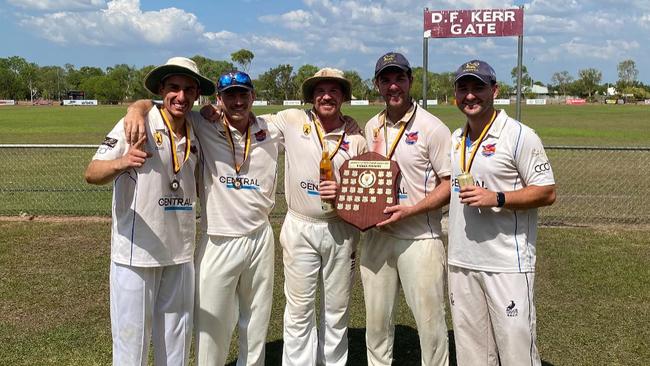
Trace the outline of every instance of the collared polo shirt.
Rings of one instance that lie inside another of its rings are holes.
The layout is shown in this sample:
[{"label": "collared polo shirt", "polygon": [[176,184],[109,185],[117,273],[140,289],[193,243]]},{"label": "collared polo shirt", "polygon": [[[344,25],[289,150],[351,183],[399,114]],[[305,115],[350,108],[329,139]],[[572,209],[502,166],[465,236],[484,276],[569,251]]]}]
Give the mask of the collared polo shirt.
[{"label": "collared polo shirt", "polygon": [[[388,119],[385,110],[370,119],[365,128],[365,133],[369,150],[373,151],[378,139],[385,139],[385,145],[389,151],[393,143],[397,140],[391,160],[397,161],[401,171],[401,177],[399,185],[399,203],[403,205],[415,205],[433,191],[436,186],[440,184],[441,179],[450,175],[449,150],[450,131],[440,120],[414,102],[412,106],[400,120],[395,122]],[[412,216],[381,228],[377,230],[401,239],[426,239],[439,238],[442,234],[441,225],[442,211],[438,209]],[[401,126],[405,126],[403,134],[398,137]],[[381,151],[375,151],[386,156],[386,148]],[[384,135],[384,119],[387,139]]]},{"label": "collared polo shirt", "polygon": [[[174,176],[169,133],[158,108],[152,108],[148,113],[145,123],[147,138],[145,146],[146,151],[152,154],[140,168],[131,168],[121,173],[115,178],[113,188],[112,212],[111,259],[116,263],[140,267],[155,267],[189,262],[193,259],[195,236],[196,196],[195,169],[199,159],[199,147],[190,122],[190,135],[180,139],[175,138],[177,158],[183,163],[179,172]],[[95,153],[93,160],[113,160],[121,157],[127,153],[129,146],[126,142],[122,118],[116,125]],[[180,187],[175,191],[170,188],[173,178],[179,182]],[[188,138],[191,150],[188,159],[184,162]]]},{"label": "collared polo shirt", "polygon": [[[285,192],[288,208],[297,213],[315,219],[330,219],[336,217],[336,212],[326,213],[322,211],[318,187],[320,179],[320,161],[322,157],[322,149],[316,129],[315,120],[309,117],[310,110],[288,109],[269,116],[273,121],[269,125],[275,125],[282,134],[286,148],[285,157]],[[344,134],[344,125],[323,135],[329,152],[334,151],[341,140],[340,146],[332,159],[333,168],[336,180],[340,183],[340,176],[339,169],[345,161],[366,151],[365,139],[359,134]]]},{"label": "collared polo shirt", "polygon": [[[461,204],[459,194],[460,188],[456,177],[461,173],[460,160],[461,149],[465,148],[467,160],[473,148],[478,144],[475,140],[470,147],[462,146],[462,138],[463,128],[453,132],[451,161],[453,171],[449,219],[449,238],[448,261],[451,265],[475,270],[495,272],[534,272],[536,258],[537,216],[537,209],[512,210],[503,208],[476,208]],[[555,184],[553,172],[541,141],[534,131],[520,122],[509,117],[502,109],[479,147],[470,170],[476,185],[492,191],[515,191],[531,185],[544,186]]]},{"label": "collared polo shirt", "polygon": [[[197,113],[193,112],[192,116],[197,134],[200,139],[204,158],[200,165],[201,178],[200,187],[201,206],[203,210],[201,228],[210,235],[217,235],[237,237],[249,234],[268,222],[268,217],[275,203],[278,152],[281,145],[281,137],[277,128],[268,124],[264,118],[257,117],[250,126],[250,143],[248,156],[243,164],[247,136],[232,126],[228,126],[235,150],[235,160],[233,160],[233,151],[223,121],[212,123],[205,120]],[[241,170],[237,174],[234,162],[241,164]],[[241,183],[240,189],[236,189],[235,182],[238,178]]]}]

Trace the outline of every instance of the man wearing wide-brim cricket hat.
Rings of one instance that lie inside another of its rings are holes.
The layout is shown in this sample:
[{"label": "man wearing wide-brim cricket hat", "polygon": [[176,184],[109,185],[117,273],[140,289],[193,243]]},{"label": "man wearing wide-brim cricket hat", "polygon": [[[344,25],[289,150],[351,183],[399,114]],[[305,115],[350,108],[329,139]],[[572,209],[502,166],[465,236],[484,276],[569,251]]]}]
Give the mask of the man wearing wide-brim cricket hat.
[{"label": "man wearing wide-brim cricket hat", "polygon": [[215,85],[211,80],[201,75],[195,62],[189,58],[181,57],[172,57],[163,65],[157,67],[150,71],[145,78],[144,83],[147,90],[154,94],[158,95],[160,87],[166,78],[175,75],[185,75],[191,77],[197,82],[201,95],[213,95],[215,92]]},{"label": "man wearing wide-brim cricket hat", "polygon": [[314,90],[317,84],[323,81],[333,81],[340,84],[343,92],[344,102],[351,100],[351,83],[344,76],[343,72],[340,70],[332,68],[322,68],[311,77],[305,80],[302,85],[302,92],[303,100],[308,103],[313,103]]}]

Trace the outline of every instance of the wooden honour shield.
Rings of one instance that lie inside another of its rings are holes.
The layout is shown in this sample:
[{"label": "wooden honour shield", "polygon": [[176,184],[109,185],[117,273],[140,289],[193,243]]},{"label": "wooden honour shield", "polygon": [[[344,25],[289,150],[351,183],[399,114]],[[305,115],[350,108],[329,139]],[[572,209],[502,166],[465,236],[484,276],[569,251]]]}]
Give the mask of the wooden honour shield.
[{"label": "wooden honour shield", "polygon": [[398,181],[400,174],[399,166],[395,161],[389,160],[377,153],[367,152],[344,162],[339,171],[341,179],[337,193],[335,204],[338,215],[344,220],[362,231],[366,231],[391,216],[383,213],[386,207],[398,204]]}]

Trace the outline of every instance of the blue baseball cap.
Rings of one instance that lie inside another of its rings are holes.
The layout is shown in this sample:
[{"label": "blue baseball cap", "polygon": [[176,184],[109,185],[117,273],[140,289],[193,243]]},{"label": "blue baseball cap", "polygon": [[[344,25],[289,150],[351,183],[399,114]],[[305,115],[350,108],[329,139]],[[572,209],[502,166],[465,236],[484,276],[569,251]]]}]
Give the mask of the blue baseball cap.
[{"label": "blue baseball cap", "polygon": [[411,68],[409,63],[407,59],[400,53],[393,52],[389,52],[379,58],[377,61],[375,69],[375,78],[383,71],[388,68],[397,68],[401,70],[410,74],[411,72]]},{"label": "blue baseball cap", "polygon": [[233,88],[243,88],[250,91],[254,91],[254,86],[251,79],[249,75],[241,71],[229,71],[231,72],[226,72],[220,75],[217,84],[217,91],[220,93],[228,89]]},{"label": "blue baseball cap", "polygon": [[461,65],[456,72],[454,84],[461,78],[467,76],[472,76],[479,79],[485,84],[489,85],[497,83],[495,70],[486,62],[481,60],[471,60]]}]

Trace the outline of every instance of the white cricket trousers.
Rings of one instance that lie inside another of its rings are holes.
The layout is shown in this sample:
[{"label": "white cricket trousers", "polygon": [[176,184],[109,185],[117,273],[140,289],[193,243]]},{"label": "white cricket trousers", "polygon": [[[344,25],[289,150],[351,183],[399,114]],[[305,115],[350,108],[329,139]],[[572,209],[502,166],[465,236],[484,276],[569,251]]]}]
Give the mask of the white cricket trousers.
[{"label": "white cricket trousers", "polygon": [[393,237],[372,229],[366,234],[361,253],[361,278],[363,283],[366,312],[366,337],[368,365],[374,366],[379,365],[391,366],[393,359],[394,329],[394,320],[395,306],[401,284],[406,301],[413,314],[417,327],[421,350],[421,364],[428,366],[448,365],[448,343],[445,316],[444,292],[445,252],[442,241],[438,239],[406,240]]},{"label": "white cricket trousers", "polygon": [[239,338],[239,349],[237,365],[264,365],[266,337],[273,300],[274,252],[274,238],[271,226],[267,223],[252,233],[239,237],[203,235],[197,250],[196,263],[197,283],[195,317],[197,365],[225,365],[235,324],[238,324]]},{"label": "white cricket trousers", "polygon": [[518,273],[500,273],[476,271],[450,265],[448,276],[449,295],[458,366],[500,365],[505,366],[539,366],[541,362],[536,345],[536,319],[533,295],[534,291],[534,272]]},{"label": "white cricket trousers", "polygon": [[194,290],[194,262],[158,267],[137,267],[119,264],[111,261],[110,272],[110,306],[113,348],[113,366],[147,365],[149,342],[153,339],[154,365],[189,365],[189,352],[192,330]]},{"label": "white cricket trousers", "polygon": [[[283,366],[338,365],[342,366],[346,364],[348,353],[348,338],[349,304],[354,277],[356,248],[360,234],[355,228],[339,219],[332,221],[316,221],[289,210],[285,218],[280,237],[283,253],[285,281],[284,286],[286,301],[284,316],[284,331]],[[317,331],[315,305],[317,288],[321,288],[320,321]]]}]

